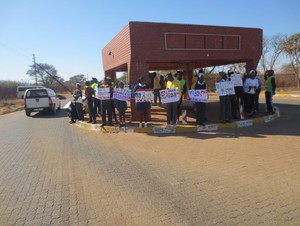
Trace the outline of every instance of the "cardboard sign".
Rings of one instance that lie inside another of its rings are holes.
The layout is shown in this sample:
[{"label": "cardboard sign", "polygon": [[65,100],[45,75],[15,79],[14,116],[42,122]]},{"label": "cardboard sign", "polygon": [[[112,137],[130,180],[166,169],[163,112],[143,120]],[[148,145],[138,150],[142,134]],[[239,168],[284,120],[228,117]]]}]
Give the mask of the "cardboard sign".
[{"label": "cardboard sign", "polygon": [[162,104],[170,103],[179,101],[179,95],[178,88],[174,88],[170,89],[164,89],[159,91],[160,93],[161,100]]},{"label": "cardboard sign", "polygon": [[197,102],[208,103],[208,93],[206,89],[196,89],[194,90],[188,90],[188,94],[189,94],[190,101]]},{"label": "cardboard sign", "polygon": [[131,90],[127,89],[115,88],[113,90],[113,99],[116,99],[122,101],[130,101],[131,97]]},{"label": "cardboard sign", "polygon": [[231,95],[235,95],[234,84],[232,81],[227,81],[223,82],[215,83],[216,88],[218,96],[224,96]]},{"label": "cardboard sign", "polygon": [[243,86],[243,81],[241,75],[242,74],[233,74],[230,76],[231,82],[235,83],[234,84],[234,87],[238,87]]},{"label": "cardboard sign", "polygon": [[110,98],[110,88],[96,88],[95,91],[95,96],[97,99],[104,100],[109,100]]},{"label": "cardboard sign", "polygon": [[153,91],[137,91],[135,94],[135,101],[136,103],[141,102],[153,102],[154,100],[154,96]]}]

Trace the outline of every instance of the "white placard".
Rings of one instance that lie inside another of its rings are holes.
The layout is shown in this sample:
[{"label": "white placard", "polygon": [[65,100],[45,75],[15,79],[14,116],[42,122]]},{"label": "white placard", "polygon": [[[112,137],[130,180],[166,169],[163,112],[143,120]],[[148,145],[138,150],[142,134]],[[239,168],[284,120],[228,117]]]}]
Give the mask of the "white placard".
[{"label": "white placard", "polygon": [[135,94],[135,101],[136,103],[143,102],[153,102],[154,100],[154,96],[153,91],[137,91]]},{"label": "white placard", "polygon": [[131,90],[127,89],[115,88],[113,90],[113,99],[115,99],[123,101],[130,101],[131,97]]},{"label": "white placard", "polygon": [[170,103],[179,101],[179,95],[178,88],[173,88],[169,89],[164,89],[159,91],[160,93],[161,100],[162,104]]},{"label": "white placard", "polygon": [[188,94],[189,94],[190,101],[197,102],[208,103],[208,93],[206,89],[195,89],[193,90],[188,90]]},{"label": "white placard", "polygon": [[223,82],[215,83],[216,88],[218,96],[235,95],[234,84],[234,83],[230,81],[227,81]]},{"label": "white placard", "polygon": [[235,83],[234,84],[234,87],[238,87],[243,86],[243,81],[241,75],[242,74],[233,74],[231,75],[230,76],[231,82]]},{"label": "white placard", "polygon": [[110,88],[96,88],[95,91],[95,97],[98,99],[102,100],[106,100],[110,99]]}]

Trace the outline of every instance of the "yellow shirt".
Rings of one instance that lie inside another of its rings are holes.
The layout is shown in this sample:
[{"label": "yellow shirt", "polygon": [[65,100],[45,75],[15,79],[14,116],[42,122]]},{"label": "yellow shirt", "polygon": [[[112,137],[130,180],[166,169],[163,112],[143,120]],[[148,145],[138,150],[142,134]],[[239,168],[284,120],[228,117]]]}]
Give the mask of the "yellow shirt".
[{"label": "yellow shirt", "polygon": [[181,86],[179,80],[175,80],[175,79],[171,82],[172,81],[167,81],[166,86],[167,89],[174,88],[178,88],[178,91],[181,98],[182,93],[181,90]]}]

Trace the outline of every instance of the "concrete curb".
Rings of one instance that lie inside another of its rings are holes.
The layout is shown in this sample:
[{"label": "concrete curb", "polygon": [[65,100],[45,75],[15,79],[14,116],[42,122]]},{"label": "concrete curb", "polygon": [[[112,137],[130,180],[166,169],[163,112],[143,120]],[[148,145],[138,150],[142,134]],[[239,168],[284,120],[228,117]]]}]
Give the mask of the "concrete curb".
[{"label": "concrete curb", "polygon": [[209,124],[204,126],[190,125],[165,126],[156,126],[144,128],[131,127],[121,128],[113,126],[108,126],[102,127],[98,124],[89,124],[85,122],[77,121],[76,125],[82,128],[88,129],[102,133],[131,133],[135,132],[135,133],[158,134],[166,134],[185,133],[208,132],[218,131],[233,128],[240,128],[252,126],[258,124],[268,123],[280,117],[280,111],[277,107],[275,114],[271,115],[267,115],[262,117],[251,119],[242,120],[229,123]]},{"label": "concrete curb", "polygon": [[24,110],[24,106],[20,106],[22,107],[13,108],[8,110],[0,111],[0,115],[2,115],[14,112],[22,110]]}]

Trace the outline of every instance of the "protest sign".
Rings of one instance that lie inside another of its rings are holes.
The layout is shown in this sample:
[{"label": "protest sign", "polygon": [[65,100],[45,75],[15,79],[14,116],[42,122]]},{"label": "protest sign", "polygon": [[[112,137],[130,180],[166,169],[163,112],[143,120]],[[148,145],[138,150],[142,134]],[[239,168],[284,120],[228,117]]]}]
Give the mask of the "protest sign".
[{"label": "protest sign", "polygon": [[215,83],[216,88],[218,96],[235,95],[234,84],[234,83],[230,81],[227,81],[223,82]]},{"label": "protest sign", "polygon": [[173,88],[171,89],[164,89],[159,91],[160,93],[161,100],[162,104],[170,103],[174,102],[179,101],[179,95],[178,88]]},{"label": "protest sign", "polygon": [[243,86],[243,81],[241,75],[242,74],[233,74],[231,75],[230,76],[231,82],[235,83],[234,84],[234,87],[238,87]]},{"label": "protest sign", "polygon": [[96,88],[95,91],[95,97],[98,99],[102,100],[106,100],[110,99],[110,88]]},{"label": "protest sign", "polygon": [[113,90],[113,99],[116,99],[122,101],[130,101],[131,97],[131,90],[127,89],[115,88]]},{"label": "protest sign", "polygon": [[188,90],[188,94],[189,94],[190,101],[197,102],[208,103],[208,93],[206,89],[197,89],[195,90]]},{"label": "protest sign", "polygon": [[136,103],[141,102],[153,102],[154,100],[154,96],[153,91],[138,91],[136,92],[135,93],[135,101]]}]

